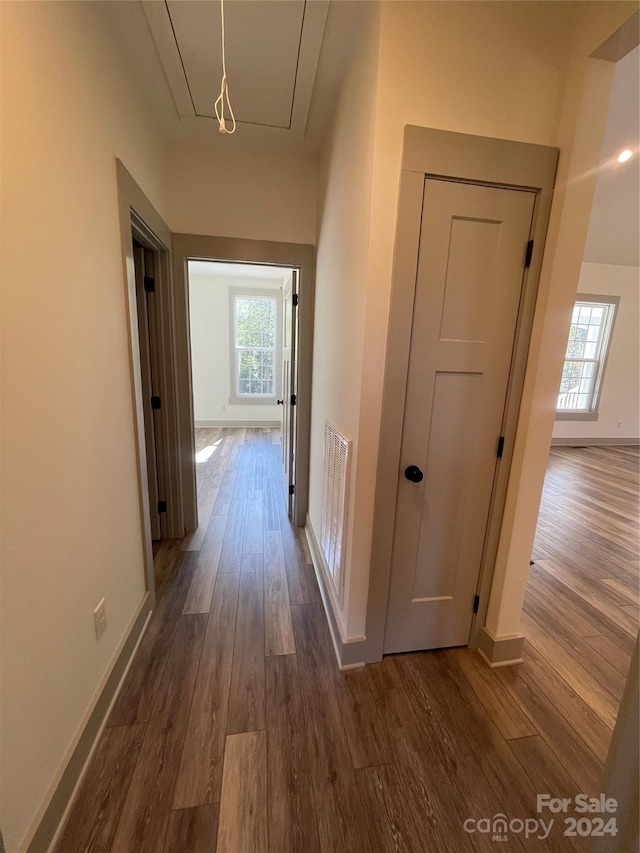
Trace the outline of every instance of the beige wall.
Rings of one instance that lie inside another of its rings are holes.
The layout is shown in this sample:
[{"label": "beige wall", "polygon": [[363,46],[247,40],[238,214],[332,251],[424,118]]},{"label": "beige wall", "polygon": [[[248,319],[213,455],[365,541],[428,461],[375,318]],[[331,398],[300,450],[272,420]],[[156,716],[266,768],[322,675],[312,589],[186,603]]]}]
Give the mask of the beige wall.
[{"label": "beige wall", "polygon": [[[2,3],[2,430],[2,695],[0,823],[8,853],[18,850],[45,800],[139,607],[145,591],[122,260],[118,213],[115,157],[121,159],[161,212],[166,210],[163,182],[166,164],[163,148],[147,118],[144,101],[127,75],[93,3]],[[99,642],[94,636],[92,610],[105,596],[108,628]]]},{"label": "beige wall", "polygon": [[640,435],[640,354],[639,350],[640,332],[640,304],[639,300],[640,270],[636,267],[606,264],[582,263],[576,300],[583,293],[620,297],[599,404],[598,421],[570,420],[557,420],[553,432],[553,438],[618,439],[637,439]]},{"label": "beige wall", "polygon": [[[333,129],[322,155],[319,197],[311,439],[309,517],[317,539],[321,535],[324,421],[328,417],[346,437],[354,442],[351,466],[352,484],[356,482],[358,466],[358,442],[365,318],[364,309],[367,297],[370,212],[377,67],[378,18],[376,9],[372,7],[353,56],[351,67],[338,103]],[[347,575],[346,597],[366,601],[367,590],[360,577],[352,572]],[[351,488],[348,511],[347,565],[352,564],[352,531],[356,512],[356,490]],[[344,632],[346,626],[341,612],[336,615]],[[358,588],[348,589],[351,583],[359,584]]]},{"label": "beige wall", "polygon": [[317,161],[290,157],[262,157],[228,153],[199,144],[170,146],[167,177],[168,197],[168,223],[173,232],[204,235],[315,244]]}]

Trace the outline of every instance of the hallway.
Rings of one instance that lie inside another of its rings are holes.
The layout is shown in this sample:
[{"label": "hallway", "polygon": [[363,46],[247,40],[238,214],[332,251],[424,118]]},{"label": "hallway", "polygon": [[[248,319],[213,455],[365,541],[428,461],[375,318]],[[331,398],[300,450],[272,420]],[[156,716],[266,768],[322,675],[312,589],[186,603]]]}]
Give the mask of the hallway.
[{"label": "hallway", "polygon": [[[157,554],[162,594],[112,712],[56,851],[60,853],[111,851],[119,853],[286,853],[338,853],[496,850],[490,834],[464,832],[463,821],[506,814],[509,819],[535,817],[537,792],[563,796],[600,793],[600,777],[615,715],[609,692],[575,660],[573,681],[527,642],[525,665],[493,671],[467,649],[399,655],[354,672],[339,674],[314,573],[302,535],[289,525],[280,488],[277,431],[231,430],[198,432],[198,450],[205,459],[199,476],[202,518],[209,512],[206,533],[162,545]],[[565,837],[559,819],[545,842],[513,831],[499,846],[504,850],[587,850],[591,840]]]}]

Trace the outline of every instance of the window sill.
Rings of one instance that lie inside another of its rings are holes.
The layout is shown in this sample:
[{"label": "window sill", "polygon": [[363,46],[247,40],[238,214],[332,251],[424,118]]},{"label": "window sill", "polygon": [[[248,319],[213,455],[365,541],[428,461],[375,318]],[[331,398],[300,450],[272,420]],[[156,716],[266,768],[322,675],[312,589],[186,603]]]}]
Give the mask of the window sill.
[{"label": "window sill", "polygon": [[600,415],[596,412],[562,411],[563,412],[556,412],[555,421],[597,421]]}]

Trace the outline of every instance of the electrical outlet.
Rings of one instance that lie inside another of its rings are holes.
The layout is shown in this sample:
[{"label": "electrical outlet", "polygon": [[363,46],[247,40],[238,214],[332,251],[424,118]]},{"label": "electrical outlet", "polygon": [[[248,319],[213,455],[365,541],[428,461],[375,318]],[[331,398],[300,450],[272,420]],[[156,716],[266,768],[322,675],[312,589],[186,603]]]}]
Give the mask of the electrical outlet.
[{"label": "electrical outlet", "polygon": [[617,423],[617,427],[618,429],[622,428],[622,420],[618,420]]},{"label": "electrical outlet", "polygon": [[94,623],[96,638],[99,639],[105,631],[107,626],[105,598],[103,598],[99,603],[93,612],[94,618]]},{"label": "electrical outlet", "polygon": [[221,404],[220,406],[220,410],[221,412],[225,412],[226,410],[226,406],[225,404]]}]

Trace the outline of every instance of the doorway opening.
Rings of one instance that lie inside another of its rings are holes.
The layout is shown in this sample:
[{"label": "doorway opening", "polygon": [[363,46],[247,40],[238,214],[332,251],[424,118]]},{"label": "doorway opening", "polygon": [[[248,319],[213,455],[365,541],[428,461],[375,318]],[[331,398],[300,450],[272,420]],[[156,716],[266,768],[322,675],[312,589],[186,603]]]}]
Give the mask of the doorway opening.
[{"label": "doorway opening", "polygon": [[637,569],[639,546],[637,520],[639,491],[640,397],[640,308],[638,290],[640,255],[637,236],[640,225],[639,104],[640,47],[636,47],[616,62],[587,236],[566,334],[566,349],[556,405],[557,409],[523,608],[522,627],[529,655],[539,655],[551,671],[560,671],[582,700],[611,727],[616,717],[638,632],[639,583]]},{"label": "doorway opening", "polygon": [[[275,403],[274,430],[280,424],[290,433],[291,441],[284,440],[282,447],[290,453],[281,461],[282,481],[287,477],[293,500],[287,502],[288,517],[295,526],[304,527],[306,519],[308,495],[314,296],[314,246],[303,244],[183,234],[173,234],[173,290],[176,339],[176,369],[180,442],[181,481],[180,485],[186,533],[193,533],[199,528],[195,441],[196,419],[222,421],[231,413],[236,423],[246,421],[251,407],[237,399],[249,396],[263,397],[263,411]],[[227,264],[227,272],[235,270],[245,276],[260,267],[267,274],[269,270],[280,278],[282,289],[273,309],[281,330],[281,356],[267,346],[259,347],[246,338],[247,346],[231,333],[232,311],[249,316],[260,308],[252,294],[240,296],[233,307],[229,296],[224,309],[225,333],[228,337],[228,388],[225,396],[216,398],[218,410],[206,417],[195,413],[192,361],[191,321],[194,314],[190,307],[190,263],[212,263]],[[273,396],[271,392],[282,387],[284,382],[288,393]],[[283,379],[280,370],[288,366],[289,374]],[[292,360],[288,342],[296,354]],[[269,364],[273,367],[273,376],[269,376]],[[245,425],[227,428],[248,429]],[[234,392],[232,396],[232,365]]]},{"label": "doorway opening", "polygon": [[[196,480],[198,526],[189,536],[188,549],[201,547],[212,515],[226,508],[231,499],[230,491],[237,478],[225,476],[235,466],[241,468],[250,488],[251,478],[269,486],[272,501],[284,503],[289,519],[294,520],[296,515],[298,356],[298,309],[300,269],[278,265],[190,259],[187,263],[191,373],[193,393],[193,456]],[[256,446],[263,448],[258,455],[255,451]]]},{"label": "doorway opening", "polygon": [[162,398],[160,393],[161,373],[159,347],[158,310],[155,296],[156,286],[155,271],[158,265],[157,251],[133,229],[132,235],[135,276],[140,372],[142,388],[142,409],[144,428],[151,537],[153,544],[167,537],[166,512],[166,487],[163,460],[163,426],[159,413]]}]

